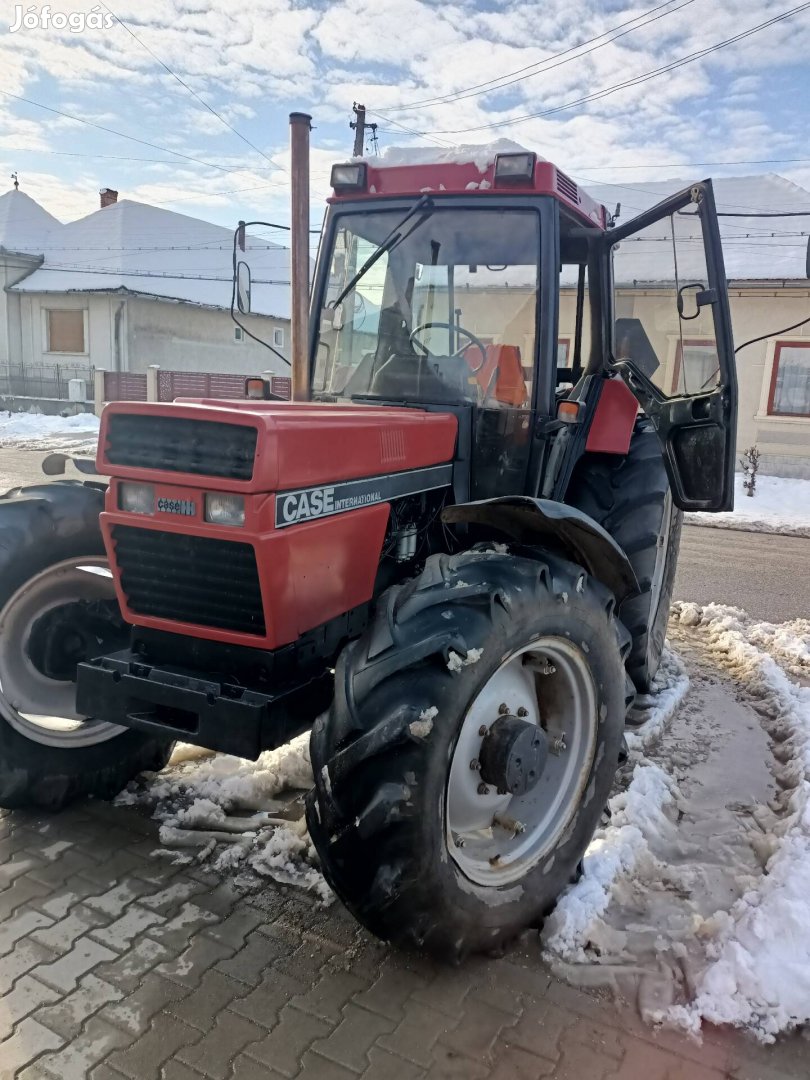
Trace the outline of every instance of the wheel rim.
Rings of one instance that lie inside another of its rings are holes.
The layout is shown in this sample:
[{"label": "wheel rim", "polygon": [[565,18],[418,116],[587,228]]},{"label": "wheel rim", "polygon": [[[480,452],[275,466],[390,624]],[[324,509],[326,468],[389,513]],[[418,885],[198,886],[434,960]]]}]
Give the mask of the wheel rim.
[{"label": "wheel rim", "polygon": [[0,613],[0,712],[11,727],[30,740],[46,746],[72,749],[94,745],[109,740],[127,729],[101,720],[84,717],[75,712],[75,685],[73,681],[50,678],[37,668],[31,660],[29,645],[34,624],[43,616],[67,604],[79,601],[114,599],[115,592],[107,560],[97,555],[66,560],[47,568],[27,581],[7,602]]},{"label": "wheel rim", "polygon": [[647,665],[650,675],[654,674],[653,668],[657,668],[658,661],[653,644],[653,634],[658,616],[661,603],[664,582],[670,549],[674,508],[671,491],[668,491],[665,497],[662,519],[662,530],[657,543],[657,552],[656,561],[650,587],[650,599],[647,652]]},{"label": "wheel rim", "polygon": [[[573,820],[582,800],[594,758],[598,722],[596,692],[585,654],[566,639],[549,636],[538,639],[510,655],[493,674],[472,703],[462,723],[450,767],[446,790],[446,841],[451,858],[469,879],[481,885],[497,886],[517,881],[553,849]],[[486,794],[478,793],[482,775],[470,764],[478,761],[485,733],[497,718],[504,704],[512,714],[525,709],[525,720],[544,729],[551,750],[538,782],[524,795],[502,795],[490,786]]]}]

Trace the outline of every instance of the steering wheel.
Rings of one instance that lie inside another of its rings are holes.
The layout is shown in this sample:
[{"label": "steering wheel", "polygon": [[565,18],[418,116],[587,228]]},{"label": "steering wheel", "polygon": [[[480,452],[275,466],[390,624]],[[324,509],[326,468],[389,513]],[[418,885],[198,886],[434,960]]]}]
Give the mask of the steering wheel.
[{"label": "steering wheel", "polygon": [[[459,325],[443,322],[437,322],[429,321],[414,328],[409,335],[410,343],[423,358],[440,359],[439,355],[432,352],[417,335],[425,330],[437,328],[451,330],[463,336],[480,351],[482,359],[478,366],[470,369],[472,374],[476,374],[481,371],[487,360],[486,346],[472,333]],[[461,346],[450,355],[454,357],[460,357],[466,346]]]}]

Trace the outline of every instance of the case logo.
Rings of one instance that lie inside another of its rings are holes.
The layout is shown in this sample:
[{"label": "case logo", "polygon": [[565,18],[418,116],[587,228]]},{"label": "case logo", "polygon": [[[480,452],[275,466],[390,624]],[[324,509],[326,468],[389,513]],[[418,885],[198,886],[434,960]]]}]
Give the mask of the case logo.
[{"label": "case logo", "polygon": [[171,514],[186,516],[196,516],[196,504],[193,500],[177,499],[170,499],[161,497],[157,501],[157,507],[158,511]]}]

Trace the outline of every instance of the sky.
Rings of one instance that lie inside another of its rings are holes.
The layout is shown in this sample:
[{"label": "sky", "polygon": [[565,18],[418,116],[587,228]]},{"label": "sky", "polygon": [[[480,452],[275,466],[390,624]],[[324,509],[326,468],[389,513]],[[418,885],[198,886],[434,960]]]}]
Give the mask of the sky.
[{"label": "sky", "polygon": [[[378,146],[480,144],[505,136],[533,149],[582,182],[643,185],[644,181],[775,172],[809,189],[810,5],[796,0],[672,0],[668,3],[584,0],[258,0],[242,5],[226,0],[58,0],[49,7],[0,0],[0,192],[11,186],[10,173],[18,172],[20,187],[61,220],[71,220],[98,209],[98,188],[111,186],[127,197],[232,227],[240,218],[289,223],[288,114],[296,109],[312,114],[312,226],[319,226],[331,162],[350,156],[352,104],[360,100],[377,126]],[[797,7],[801,10],[718,50],[712,47]],[[647,74],[712,49],[649,79]],[[70,14],[74,30],[54,28]]]}]

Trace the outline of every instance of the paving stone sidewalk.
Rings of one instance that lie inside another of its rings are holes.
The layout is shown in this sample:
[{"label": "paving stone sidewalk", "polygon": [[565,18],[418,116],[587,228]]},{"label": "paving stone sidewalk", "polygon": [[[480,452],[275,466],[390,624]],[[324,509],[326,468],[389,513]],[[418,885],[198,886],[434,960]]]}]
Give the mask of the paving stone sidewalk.
[{"label": "paving stone sidewalk", "polygon": [[325,912],[307,897],[268,882],[259,893],[245,892],[199,868],[180,868],[156,855],[156,825],[135,811],[90,801],[56,816],[0,812],[0,1080],[359,1080],[535,1080],[806,1080],[810,1073],[810,1043],[796,1035],[764,1048],[734,1031],[709,1030],[701,1046],[673,1032],[656,1033],[642,1024],[632,1009],[574,989],[550,977],[532,935],[504,959],[473,961],[455,969],[394,951],[368,937],[337,903]]}]

